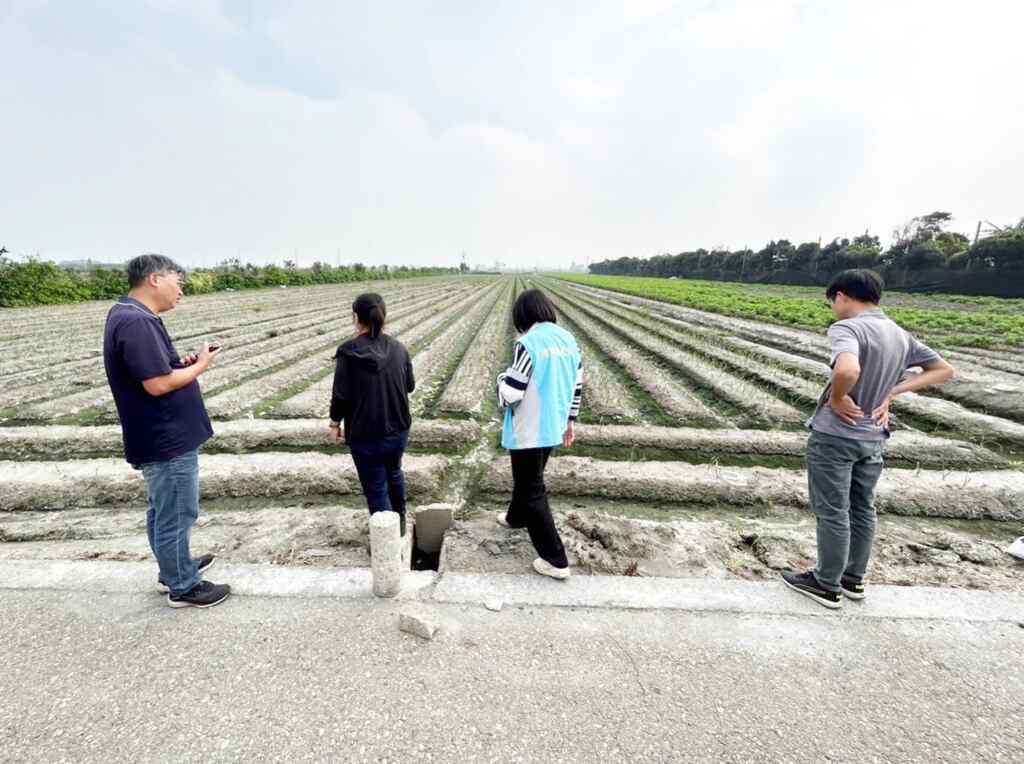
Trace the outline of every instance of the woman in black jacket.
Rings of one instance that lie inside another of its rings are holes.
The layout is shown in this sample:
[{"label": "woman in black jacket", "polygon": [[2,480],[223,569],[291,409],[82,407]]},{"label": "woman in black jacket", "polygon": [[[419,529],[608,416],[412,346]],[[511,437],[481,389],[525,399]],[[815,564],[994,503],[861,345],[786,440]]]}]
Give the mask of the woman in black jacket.
[{"label": "woman in black jacket", "polygon": [[352,303],[353,321],[357,334],[339,347],[335,357],[336,366],[330,410],[330,432],[336,442],[344,441],[348,444],[371,513],[390,510],[399,513],[401,534],[405,535],[405,483],[401,465],[411,424],[408,396],[415,388],[412,365],[406,348],[398,341],[383,332],[387,309],[380,294],[364,293]]}]

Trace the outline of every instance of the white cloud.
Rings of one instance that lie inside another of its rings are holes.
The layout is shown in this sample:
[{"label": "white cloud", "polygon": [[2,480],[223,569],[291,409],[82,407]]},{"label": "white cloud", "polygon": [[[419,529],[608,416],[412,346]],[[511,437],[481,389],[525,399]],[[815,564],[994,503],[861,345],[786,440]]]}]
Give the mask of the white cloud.
[{"label": "white cloud", "polygon": [[1018,219],[1023,157],[1016,146],[1024,124],[1024,97],[1016,83],[1024,56],[1014,36],[1024,12],[1005,5],[814,3],[650,3],[624,12],[621,2],[587,7],[586,14],[545,6],[481,9],[445,17],[412,9],[282,6],[240,17],[209,1],[187,6],[153,0],[149,10],[116,20],[21,3],[8,17],[7,59],[28,62],[0,80],[0,98],[8,107],[0,124],[2,244],[55,256],[125,257],[154,248],[207,264],[238,253],[260,262],[287,257],[373,262],[457,262],[463,250],[472,262],[564,263],[721,244],[758,247],[770,238],[813,239],[873,230],[884,235],[904,218],[937,208],[952,210],[967,231],[979,217],[1006,221]]},{"label": "white cloud", "polygon": [[755,47],[770,47],[780,45],[781,36],[791,33],[794,19],[807,0],[744,0],[737,2],[711,4],[695,13],[687,19],[683,28],[683,40],[704,47],[716,47],[735,51]]}]

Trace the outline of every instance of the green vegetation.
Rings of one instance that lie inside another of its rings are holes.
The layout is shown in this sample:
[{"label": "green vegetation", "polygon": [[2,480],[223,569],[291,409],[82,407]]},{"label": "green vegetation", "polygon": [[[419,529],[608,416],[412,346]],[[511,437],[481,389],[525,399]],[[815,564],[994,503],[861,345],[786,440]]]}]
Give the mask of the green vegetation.
[{"label": "green vegetation", "polygon": [[[115,299],[128,292],[128,282],[124,269],[97,266],[85,271],[61,267],[52,262],[30,259],[24,262],[15,262],[0,255],[0,307],[16,307]],[[457,269],[450,268],[368,267],[360,263],[351,266],[333,267],[319,262],[307,269],[300,269],[287,260],[282,268],[276,265],[256,266],[231,259],[212,269],[196,269],[187,273],[184,290],[186,294],[204,294],[227,290],[240,290],[282,286],[303,286],[415,277],[456,273]]]},{"label": "green vegetation", "polygon": [[[823,331],[835,320],[825,302],[823,290],[818,288],[777,287],[691,280],[573,274],[560,277],[567,281],[721,314],[814,330]],[[1024,300],[1001,300],[989,297],[971,298],[944,295],[920,296],[888,293],[883,300],[887,313],[907,329],[920,334],[938,345],[990,348],[1024,346]],[[926,307],[932,301],[937,307]]]},{"label": "green vegetation", "polygon": [[983,235],[980,227],[975,232],[979,237],[973,242],[963,234],[947,230],[952,221],[951,213],[938,211],[911,219],[893,232],[893,243],[885,250],[879,237],[866,232],[851,238],[836,238],[824,245],[819,242],[807,242],[796,245],[785,239],[773,240],[759,250],[700,249],[644,258],[626,257],[594,263],[590,267],[590,273],[604,275],[672,277],[733,282],[810,285],[825,285],[835,273],[848,268],[871,268],[881,273],[890,288],[916,291],[1024,297],[1024,219],[1013,225],[1002,227],[989,225]]}]

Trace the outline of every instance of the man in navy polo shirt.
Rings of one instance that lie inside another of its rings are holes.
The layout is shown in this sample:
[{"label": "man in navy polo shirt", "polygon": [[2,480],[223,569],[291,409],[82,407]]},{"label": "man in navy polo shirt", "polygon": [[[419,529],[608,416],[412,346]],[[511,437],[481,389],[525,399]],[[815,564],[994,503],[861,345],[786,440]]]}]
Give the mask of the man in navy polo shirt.
[{"label": "man in navy polo shirt", "polygon": [[201,574],[214,563],[212,554],[193,559],[190,552],[190,533],[199,513],[198,448],[213,434],[197,378],[210,368],[220,351],[211,351],[206,342],[199,353],[179,358],[159,314],[173,309],[181,298],[183,270],[165,255],[147,254],[132,259],[126,268],[131,291],[111,308],[107,318],[104,339],[104,364],[121,423],[126,459],[134,467],[141,470],[147,483],[149,502],[147,525],[149,543],[159,565],[159,589],[168,591],[168,602],[171,607],[210,607],[225,600],[231,587],[204,581]]}]

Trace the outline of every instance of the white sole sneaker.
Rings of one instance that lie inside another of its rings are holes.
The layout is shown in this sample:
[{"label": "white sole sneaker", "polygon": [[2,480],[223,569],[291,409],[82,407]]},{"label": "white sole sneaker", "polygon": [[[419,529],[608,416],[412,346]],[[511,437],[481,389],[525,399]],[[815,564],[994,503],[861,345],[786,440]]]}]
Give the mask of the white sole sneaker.
[{"label": "white sole sneaker", "polygon": [[[165,594],[169,594],[169,588],[165,584],[158,580],[156,588],[159,593]],[[198,569],[198,573],[201,575],[206,571],[213,567],[213,566],[216,561],[216,557],[205,566]]]},{"label": "white sole sneaker", "polygon": [[558,580],[566,580],[570,578],[570,568],[558,568],[552,565],[541,558],[536,558],[533,563],[533,567],[536,572],[542,575]]},{"label": "white sole sneaker", "polygon": [[503,527],[511,529],[511,527],[507,520],[507,512],[499,512],[496,517],[496,523]]},{"label": "white sole sneaker", "polygon": [[1006,550],[1007,553],[1019,560],[1024,561],[1024,536],[1023,536],[1016,539]]},{"label": "white sole sneaker", "polygon": [[784,578],[782,578],[783,583],[792,590],[801,594],[811,599],[821,605],[829,609],[838,610],[842,608],[842,600],[835,602],[825,599],[806,589],[794,585]]},{"label": "white sole sneaker", "polygon": [[190,602],[178,601],[172,600],[170,594],[167,595],[167,603],[172,608],[179,608],[194,607],[200,609],[205,609],[214,607],[224,602],[230,595],[229,591],[222,596],[214,601],[201,604]]},{"label": "white sole sneaker", "polygon": [[867,598],[866,590],[863,586],[860,591],[855,591],[847,588],[841,580],[840,587],[841,585],[841,590],[844,600],[847,599],[860,602]]}]

